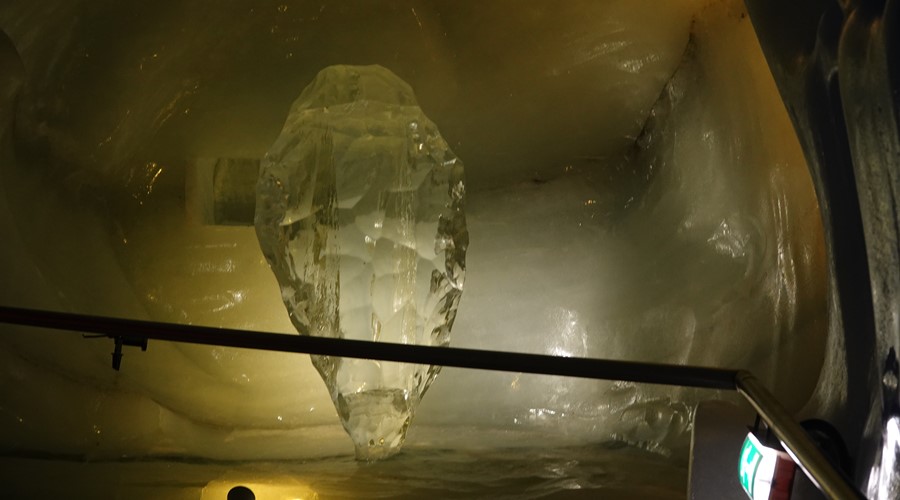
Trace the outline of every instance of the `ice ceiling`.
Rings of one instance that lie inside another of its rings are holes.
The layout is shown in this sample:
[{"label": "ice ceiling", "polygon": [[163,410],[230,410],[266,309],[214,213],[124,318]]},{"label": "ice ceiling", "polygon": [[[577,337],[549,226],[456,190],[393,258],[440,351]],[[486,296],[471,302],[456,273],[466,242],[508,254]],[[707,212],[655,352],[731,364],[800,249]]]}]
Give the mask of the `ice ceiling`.
[{"label": "ice ceiling", "polygon": [[[209,221],[186,189],[202,162],[218,158],[259,159],[276,139],[292,101],[320,69],[333,64],[381,64],[411,85],[421,106],[466,165],[469,246],[467,283],[452,336],[456,346],[749,368],[774,385],[775,393],[793,409],[800,408],[818,378],[826,317],[822,238],[818,210],[803,157],[740,1],[574,1],[532,5],[519,2],[115,2],[36,2],[9,0],[0,7],[0,24],[20,54],[25,70],[18,79],[14,57],[0,57],[0,78],[19,85],[18,100],[1,104],[0,251],[2,304],[288,333],[294,332],[250,223]],[[308,360],[301,356],[155,343],[146,353],[126,352],[121,373],[109,369],[109,342],[23,329],[0,339],[0,450],[85,456],[174,455],[253,459],[349,453],[328,394]],[[465,442],[463,428],[496,428],[573,441],[619,439],[668,453],[684,447],[693,400],[715,394],[510,374],[445,370],[421,405],[415,425],[443,430],[418,438],[439,447]]]}]

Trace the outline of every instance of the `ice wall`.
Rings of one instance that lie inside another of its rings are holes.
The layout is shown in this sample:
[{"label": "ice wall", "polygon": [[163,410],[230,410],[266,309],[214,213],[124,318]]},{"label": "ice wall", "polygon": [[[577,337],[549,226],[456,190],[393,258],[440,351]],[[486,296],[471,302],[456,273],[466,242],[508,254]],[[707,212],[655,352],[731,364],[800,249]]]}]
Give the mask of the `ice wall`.
[{"label": "ice wall", "polygon": [[[4,281],[2,303],[291,333],[291,326],[250,226],[203,225],[185,213],[185,183],[197,158],[259,158],[276,137],[290,102],[320,68],[336,63],[383,64],[412,85],[422,106],[468,166],[469,274],[453,337],[458,346],[751,368],[771,382],[782,400],[797,408],[817,376],[824,316],[821,239],[814,199],[799,149],[740,2],[583,2],[544,7],[502,3],[431,6],[402,2],[349,9],[333,3],[145,3],[7,2],[0,9],[0,24],[23,55],[27,78],[16,116],[15,161],[4,164],[4,195],[11,214],[3,233],[19,235],[21,252],[0,264],[17,282]],[[311,365],[297,356],[151,343],[148,353],[126,352],[121,373],[109,369],[109,343],[24,331],[0,340],[0,445],[4,449],[100,456],[161,454],[237,458],[280,458],[349,453],[328,396]],[[540,443],[617,438],[664,452],[683,450],[693,399],[713,394],[510,374],[446,370],[423,401],[411,441],[435,447],[525,442],[521,435],[537,430]],[[479,440],[472,429],[500,429],[489,441]]]}]

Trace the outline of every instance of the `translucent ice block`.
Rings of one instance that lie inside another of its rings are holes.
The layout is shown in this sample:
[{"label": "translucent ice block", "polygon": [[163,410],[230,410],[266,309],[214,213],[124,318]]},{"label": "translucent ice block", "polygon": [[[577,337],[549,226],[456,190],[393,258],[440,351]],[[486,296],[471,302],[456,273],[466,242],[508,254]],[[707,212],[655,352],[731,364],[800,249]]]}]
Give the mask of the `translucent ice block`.
[{"label": "translucent ice block", "polygon": [[[463,284],[468,237],[464,214],[463,167],[433,124],[422,112],[409,85],[381,66],[334,66],[323,69],[294,103],[282,131],[262,163],[257,188],[255,224],[261,247],[277,278],[291,319],[300,334],[354,339],[447,346]],[[418,402],[436,376],[440,367],[315,356],[312,361],[325,381],[344,427],[354,440],[358,459],[372,460],[398,452]]]}]

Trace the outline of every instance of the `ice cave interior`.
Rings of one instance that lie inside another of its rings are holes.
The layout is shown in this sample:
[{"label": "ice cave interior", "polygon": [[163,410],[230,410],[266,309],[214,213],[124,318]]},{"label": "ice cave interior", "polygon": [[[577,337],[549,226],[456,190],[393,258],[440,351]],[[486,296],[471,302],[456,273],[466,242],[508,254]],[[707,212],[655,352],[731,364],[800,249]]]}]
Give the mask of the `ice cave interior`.
[{"label": "ice cave interior", "polygon": [[[828,313],[826,255],[819,207],[806,161],[743,2],[736,0],[568,0],[564,2],[245,0],[231,1],[4,1],[0,7],[0,270],[0,305],[291,334],[297,333],[254,228],[257,175],[303,89],[328,66],[381,66],[400,78],[465,167],[466,280],[448,343],[457,347],[750,369],[797,415],[815,406],[825,353]],[[728,392],[445,368],[418,404],[401,454],[379,463],[357,462],[326,386],[307,356],[151,341],[146,352],[126,348],[120,371],[110,369],[110,341],[4,324],[0,344],[0,476],[15,498],[223,498],[235,484],[251,485],[258,498],[516,497],[522,498],[684,498],[693,408],[702,400],[740,401]]]}]

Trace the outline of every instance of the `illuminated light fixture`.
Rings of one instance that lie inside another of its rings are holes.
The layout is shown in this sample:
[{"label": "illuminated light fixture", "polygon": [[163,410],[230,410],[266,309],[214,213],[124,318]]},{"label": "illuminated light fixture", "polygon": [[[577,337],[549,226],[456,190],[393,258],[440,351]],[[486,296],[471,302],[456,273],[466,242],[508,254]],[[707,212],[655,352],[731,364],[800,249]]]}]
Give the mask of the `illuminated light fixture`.
[{"label": "illuminated light fixture", "polygon": [[741,486],[752,500],[785,500],[790,499],[796,467],[790,456],[783,451],[763,446],[753,432],[749,432],[745,439],[741,451],[738,469]]}]

